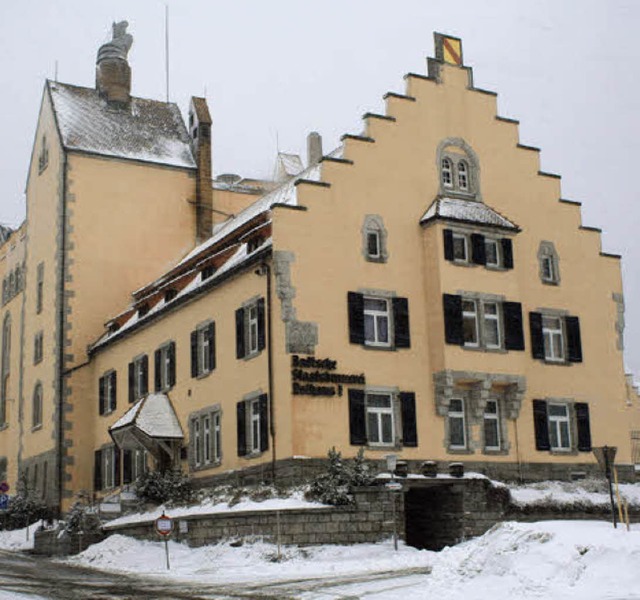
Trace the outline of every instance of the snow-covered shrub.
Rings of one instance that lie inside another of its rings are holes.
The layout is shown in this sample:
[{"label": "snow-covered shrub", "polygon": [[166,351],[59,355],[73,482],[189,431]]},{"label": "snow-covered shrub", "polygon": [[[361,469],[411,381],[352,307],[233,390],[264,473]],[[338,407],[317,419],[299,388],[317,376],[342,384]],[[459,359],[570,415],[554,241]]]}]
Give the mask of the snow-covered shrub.
[{"label": "snow-covered shrub", "polygon": [[353,503],[352,491],[354,487],[369,485],[373,481],[373,477],[368,466],[365,461],[362,448],[354,459],[343,461],[341,453],[333,447],[328,452],[329,465],[326,472],[321,474],[312,481],[309,490],[305,495],[307,499],[319,501],[325,504],[336,505],[345,505]]},{"label": "snow-covered shrub", "polygon": [[39,496],[37,496],[33,490],[28,487],[24,481],[19,481],[16,495],[12,498],[6,513],[5,519],[6,529],[15,529],[22,528],[39,520],[49,516],[49,509]]},{"label": "snow-covered shrub", "polygon": [[95,533],[101,530],[101,525],[100,520],[96,513],[87,505],[78,501],[72,507],[66,516],[65,521],[65,532],[72,534],[80,534]]},{"label": "snow-covered shrub", "polygon": [[192,484],[188,476],[178,470],[168,470],[164,472],[156,471],[151,471],[144,474],[139,478],[136,484],[136,492],[139,498],[145,502],[150,502],[158,504],[168,503],[173,503],[178,504],[191,502],[194,497],[194,492]]}]

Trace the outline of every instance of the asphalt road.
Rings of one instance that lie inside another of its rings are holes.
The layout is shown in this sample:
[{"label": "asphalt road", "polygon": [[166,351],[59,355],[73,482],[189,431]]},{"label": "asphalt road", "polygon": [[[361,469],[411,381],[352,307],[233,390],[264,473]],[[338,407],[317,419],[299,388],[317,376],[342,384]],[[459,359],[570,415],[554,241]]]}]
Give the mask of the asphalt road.
[{"label": "asphalt road", "polygon": [[401,599],[403,584],[428,574],[428,569],[408,569],[403,571],[383,572],[358,576],[351,576],[288,580],[263,584],[223,585],[188,583],[176,583],[118,574],[112,574],[68,565],[44,558],[19,553],[0,551],[0,590],[5,593],[29,595],[39,599],[56,600],[209,600],[253,599],[258,600],[289,600],[321,598],[326,599],[356,600],[357,596],[349,595],[349,587],[356,585],[360,588],[364,582],[376,589],[397,589]]}]

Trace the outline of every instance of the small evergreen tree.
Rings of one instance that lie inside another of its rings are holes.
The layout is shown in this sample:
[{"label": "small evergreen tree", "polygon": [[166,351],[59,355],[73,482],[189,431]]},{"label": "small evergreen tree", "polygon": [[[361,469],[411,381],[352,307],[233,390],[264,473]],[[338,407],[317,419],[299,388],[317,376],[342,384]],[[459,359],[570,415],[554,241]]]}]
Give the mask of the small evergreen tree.
[{"label": "small evergreen tree", "polygon": [[354,487],[369,485],[373,478],[364,458],[364,452],[362,447],[355,458],[350,461],[343,461],[341,453],[333,447],[328,451],[328,458],[329,462],[327,471],[314,479],[309,490],[306,495],[307,499],[319,501],[326,504],[335,505],[345,505],[353,503],[352,491]]},{"label": "small evergreen tree", "polygon": [[17,529],[25,527],[47,516],[49,511],[46,505],[27,484],[26,479],[22,478],[18,482],[16,495],[12,498],[6,513],[6,525],[7,529]]},{"label": "small evergreen tree", "polygon": [[159,504],[168,503],[187,503],[193,500],[194,496],[194,491],[191,481],[188,476],[178,470],[168,470],[163,472],[157,471],[151,471],[144,474],[140,477],[136,483],[136,492],[139,498],[144,501]]}]

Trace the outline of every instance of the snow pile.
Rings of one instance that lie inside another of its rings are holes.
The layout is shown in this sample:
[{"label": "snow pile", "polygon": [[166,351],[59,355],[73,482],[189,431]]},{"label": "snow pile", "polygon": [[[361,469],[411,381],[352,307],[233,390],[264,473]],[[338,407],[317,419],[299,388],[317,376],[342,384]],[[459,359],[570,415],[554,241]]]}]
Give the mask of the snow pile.
[{"label": "snow pile", "polygon": [[[163,542],[146,542],[115,535],[66,562],[112,571],[164,577],[175,580],[219,584],[260,584],[322,578],[332,579],[331,587],[294,597],[305,598],[341,598],[348,597],[414,600],[428,598],[443,600],[485,600],[489,598],[600,600],[604,598],[640,598],[640,579],[636,574],[640,559],[640,529],[635,525],[629,533],[623,528],[613,529],[610,523],[595,521],[548,521],[536,523],[506,523],[498,525],[483,536],[439,552],[421,551],[400,544],[399,551],[395,553],[391,542],[345,546],[287,547],[282,550],[282,560],[276,561],[277,547],[257,540],[238,547],[227,542],[195,549],[169,541],[171,570],[166,570]],[[384,578],[367,577],[375,573],[388,573]]]},{"label": "snow pile", "polygon": [[33,549],[34,541],[34,533],[43,521],[39,521],[29,526],[28,539],[27,538],[27,532],[26,528],[14,530],[0,531],[0,549],[16,551]]}]

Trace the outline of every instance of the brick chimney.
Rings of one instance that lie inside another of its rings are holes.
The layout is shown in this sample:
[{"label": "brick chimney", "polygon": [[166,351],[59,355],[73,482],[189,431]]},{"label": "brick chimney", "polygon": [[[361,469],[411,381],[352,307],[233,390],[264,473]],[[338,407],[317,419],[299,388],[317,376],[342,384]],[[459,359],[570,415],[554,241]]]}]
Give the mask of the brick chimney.
[{"label": "brick chimney", "polygon": [[307,137],[307,167],[319,163],[323,155],[322,142],[322,138],[318,132],[310,132]]},{"label": "brick chimney", "polygon": [[108,103],[118,106],[127,106],[130,100],[131,80],[131,70],[127,60],[128,52],[133,42],[133,37],[126,32],[127,20],[112,24],[112,41],[101,46],[98,51],[96,66],[96,88],[102,97],[106,99]]},{"label": "brick chimney", "polygon": [[213,223],[212,212],[212,170],[211,147],[211,126],[212,122],[206,99],[199,97],[192,97],[189,112],[189,130],[196,159],[197,170],[196,181],[196,242],[201,243],[211,236]]}]

